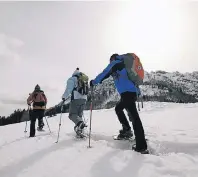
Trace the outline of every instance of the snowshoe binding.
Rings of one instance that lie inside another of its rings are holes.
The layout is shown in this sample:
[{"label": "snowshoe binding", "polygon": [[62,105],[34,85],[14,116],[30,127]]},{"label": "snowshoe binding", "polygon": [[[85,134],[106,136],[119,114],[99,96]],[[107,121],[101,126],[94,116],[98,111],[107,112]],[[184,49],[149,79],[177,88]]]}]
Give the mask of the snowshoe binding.
[{"label": "snowshoe binding", "polygon": [[130,128],[128,130],[124,129],[123,129],[118,132],[121,132],[117,135],[113,136],[114,140],[133,140],[133,134]]},{"label": "snowshoe binding", "polygon": [[81,121],[74,127],[74,131],[76,132],[76,137],[79,138],[86,138],[86,136],[83,131],[83,130],[86,126],[83,121]]}]

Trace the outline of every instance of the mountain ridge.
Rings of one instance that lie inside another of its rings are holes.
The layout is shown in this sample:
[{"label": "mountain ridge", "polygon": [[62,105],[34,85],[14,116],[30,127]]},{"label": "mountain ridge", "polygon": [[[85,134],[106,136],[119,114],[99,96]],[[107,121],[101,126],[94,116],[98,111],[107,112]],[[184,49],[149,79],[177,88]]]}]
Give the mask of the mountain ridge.
[{"label": "mountain ridge", "polygon": [[[140,86],[141,93],[142,95],[143,101],[154,101],[164,102],[187,103],[194,103],[198,102],[198,71],[189,72],[183,73],[177,71],[173,72],[168,72],[160,70],[156,70],[158,71],[153,71],[149,72],[145,71],[145,76],[143,85]],[[108,78],[94,88],[94,91],[92,96],[93,104],[93,109],[106,109],[113,108],[119,100],[120,96],[117,91],[114,84],[112,76]],[[56,106],[48,110],[48,113],[53,112],[60,113],[60,106],[56,105]],[[89,92],[87,103],[85,108],[86,110],[90,109],[90,98],[91,96]],[[64,112],[68,112],[69,108],[69,104],[64,105]]]}]

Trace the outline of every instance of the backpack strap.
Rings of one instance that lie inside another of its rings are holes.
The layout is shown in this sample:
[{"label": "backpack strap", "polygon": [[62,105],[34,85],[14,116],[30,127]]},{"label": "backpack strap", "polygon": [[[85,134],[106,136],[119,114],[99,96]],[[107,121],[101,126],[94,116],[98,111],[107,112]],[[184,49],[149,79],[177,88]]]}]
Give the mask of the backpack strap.
[{"label": "backpack strap", "polygon": [[39,92],[34,90],[32,94],[33,103],[36,98],[38,94],[38,93]]},{"label": "backpack strap", "polygon": [[72,92],[76,90],[77,91],[78,86],[79,82],[78,84],[79,80],[78,81],[79,77],[80,76],[74,75],[76,76],[72,76],[77,78],[77,86],[75,86]]},{"label": "backpack strap", "polygon": [[77,87],[76,85],[72,91],[71,96],[71,101],[74,100],[74,91],[77,91],[78,85],[78,80],[79,76],[76,75],[72,76],[77,78]]}]

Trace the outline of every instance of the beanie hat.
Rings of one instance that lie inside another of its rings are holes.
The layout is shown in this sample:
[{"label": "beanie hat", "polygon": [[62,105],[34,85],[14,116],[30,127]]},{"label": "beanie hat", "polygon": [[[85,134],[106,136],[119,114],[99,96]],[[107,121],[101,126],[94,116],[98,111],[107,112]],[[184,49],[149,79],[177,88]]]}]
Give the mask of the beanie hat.
[{"label": "beanie hat", "polygon": [[76,69],[72,75],[73,76],[78,76],[80,73],[79,68],[76,68]]},{"label": "beanie hat", "polygon": [[40,90],[40,86],[38,84],[35,86],[35,90]]}]

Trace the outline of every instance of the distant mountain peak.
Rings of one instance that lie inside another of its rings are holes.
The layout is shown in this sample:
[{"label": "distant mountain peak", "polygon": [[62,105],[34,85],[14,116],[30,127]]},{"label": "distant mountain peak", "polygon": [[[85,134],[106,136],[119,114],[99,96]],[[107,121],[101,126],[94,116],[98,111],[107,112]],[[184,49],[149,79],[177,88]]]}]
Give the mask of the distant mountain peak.
[{"label": "distant mountain peak", "polygon": [[[181,73],[177,71],[173,72],[168,72],[160,70],[156,70],[158,71],[147,72],[146,70],[145,75],[144,84],[140,86],[141,90],[143,96],[145,101],[157,101],[170,102],[191,103],[198,102],[198,71],[195,71],[191,73]],[[98,109],[103,108],[107,108],[115,106],[116,103],[119,99],[119,95],[116,90],[114,84],[113,79],[114,78],[110,77],[97,87],[94,96],[95,101],[95,105]]]}]

